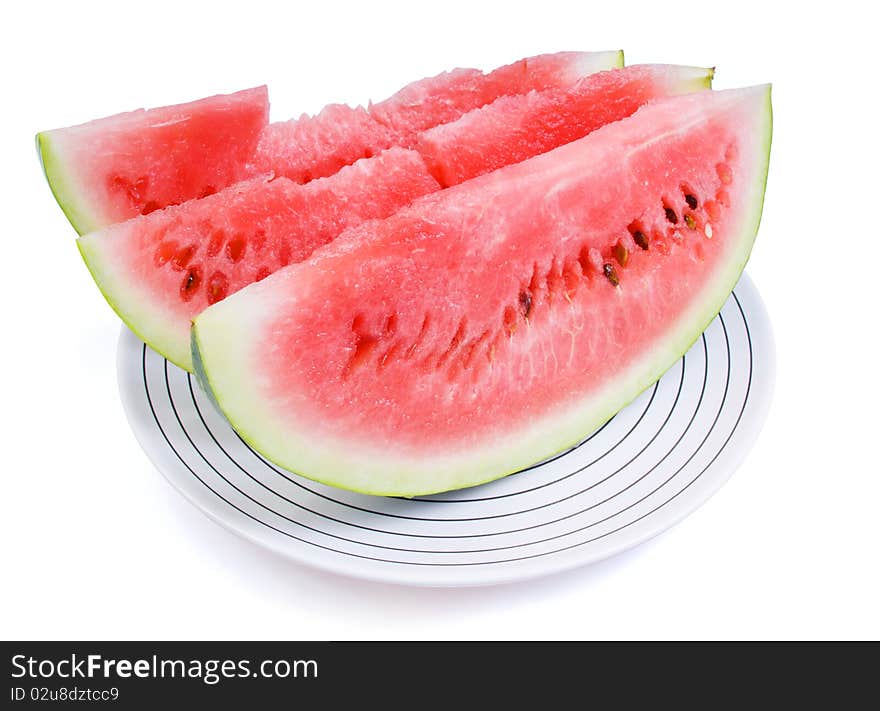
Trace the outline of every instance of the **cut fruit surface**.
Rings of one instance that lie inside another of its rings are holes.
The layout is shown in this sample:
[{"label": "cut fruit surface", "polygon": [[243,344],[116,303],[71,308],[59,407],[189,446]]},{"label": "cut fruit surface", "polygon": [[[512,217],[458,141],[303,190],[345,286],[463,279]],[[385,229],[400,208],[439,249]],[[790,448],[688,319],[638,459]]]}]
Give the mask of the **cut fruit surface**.
[{"label": "cut fruit surface", "polygon": [[344,166],[349,165],[362,158],[371,156],[397,143],[395,134],[370,116],[363,107],[353,108],[343,104],[330,104],[315,116],[304,115],[298,119],[270,124],[261,138],[253,166],[253,172],[263,172],[285,177],[298,183],[306,183],[316,178],[331,176]]},{"label": "cut fruit surface", "polygon": [[344,230],[365,220],[388,216],[420,195],[440,189],[416,152],[396,148],[346,167],[331,177],[300,185],[284,178],[268,181],[264,178],[239,183],[216,194],[134,219],[79,238],[77,244],[98,286],[116,312],[147,344],[180,366],[190,370],[190,325],[192,318],[208,306],[288,264],[300,261]]},{"label": "cut fruit surface", "polygon": [[549,152],[427,196],[389,218],[355,227],[299,265],[290,266],[204,311],[193,323],[193,348],[199,376],[234,427],[257,450],[280,466],[326,483],[366,493],[411,496],[475,485],[510,473],[574,444],[638,395],[685,352],[723,305],[747,260],[760,218],[769,157],[771,118],[769,86],[731,91],[699,93],[652,102],[626,118]]},{"label": "cut fruit surface", "polygon": [[369,112],[375,119],[395,132],[399,144],[409,146],[419,133],[433,127],[453,121],[472,110],[490,104],[500,97],[522,94],[535,90],[570,86],[589,74],[623,66],[623,53],[619,51],[604,52],[564,52],[528,57],[498,68],[486,74],[476,69],[457,69],[411,83],[386,100],[370,106]]},{"label": "cut fruit surface", "polygon": [[184,104],[130,112],[67,128],[43,132],[37,135],[38,149],[49,184],[59,204],[76,230],[81,234],[174,204],[213,193],[246,177],[246,164],[252,160],[261,134],[268,121],[268,99],[266,87],[260,87],[228,95],[220,95]]},{"label": "cut fruit surface", "polygon": [[636,65],[621,69],[599,72],[584,77],[571,86],[555,87],[501,98],[488,105],[472,111],[453,122],[435,127],[421,134],[416,145],[432,172],[443,186],[454,185],[500,167],[521,161],[582,137],[603,125],[631,115],[643,104],[655,98],[693,92],[710,87],[713,71],[709,69],[668,65]]},{"label": "cut fruit surface", "polygon": [[488,104],[502,96],[555,87],[567,87],[590,73],[622,66],[623,54],[618,52],[564,52],[527,58],[485,74],[478,69],[457,69],[411,83],[389,98],[366,109],[333,103],[316,115],[271,124],[261,138],[252,171],[287,177],[299,183],[331,175],[343,166],[392,146],[411,147],[420,131],[457,119],[468,111]]}]

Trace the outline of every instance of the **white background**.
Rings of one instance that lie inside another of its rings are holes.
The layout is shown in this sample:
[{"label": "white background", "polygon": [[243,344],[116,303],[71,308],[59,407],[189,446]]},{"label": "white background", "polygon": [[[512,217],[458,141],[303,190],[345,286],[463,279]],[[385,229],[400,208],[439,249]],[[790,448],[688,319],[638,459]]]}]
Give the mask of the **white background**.
[{"label": "white background", "polygon": [[[531,3],[410,2],[382,9],[377,2],[288,4],[222,3],[24,3],[3,10],[0,182],[5,249],[2,270],[2,562],[0,633],[4,638],[807,638],[880,636],[880,492],[877,273],[867,265],[880,258],[876,19],[863,14],[869,3],[798,4],[693,2]],[[167,104],[264,83],[270,87],[274,120],[318,109],[326,102],[379,100],[413,79],[458,65],[488,68],[531,54],[568,49],[608,49],[624,47],[628,61],[717,65],[716,88],[773,81],[775,131],[764,219],[748,270],[766,300],[778,343],[778,382],[770,416],[756,446],[730,482],[698,512],[661,537],[613,560],[537,582],[474,590],[422,590],[363,583],[297,567],[223,530],[184,501],[151,466],[128,428],[119,400],[114,363],[119,324],[91,281],[74,246],[74,234],[46,187],[33,149],[34,133],[137,107]]]}]

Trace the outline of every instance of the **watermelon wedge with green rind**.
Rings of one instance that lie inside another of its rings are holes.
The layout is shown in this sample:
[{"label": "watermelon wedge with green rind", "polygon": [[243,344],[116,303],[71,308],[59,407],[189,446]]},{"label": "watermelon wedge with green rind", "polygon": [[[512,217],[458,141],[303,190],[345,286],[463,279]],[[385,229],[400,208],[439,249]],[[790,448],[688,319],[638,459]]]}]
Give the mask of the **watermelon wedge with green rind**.
[{"label": "watermelon wedge with green rind", "polygon": [[330,177],[299,185],[285,178],[268,181],[265,177],[239,183],[211,196],[149,214],[79,237],[78,246],[90,272],[112,308],[141,339],[180,367],[190,370],[190,321],[207,306],[291,263],[299,262],[346,229],[364,221],[388,216],[420,196],[439,189],[417,152],[396,148],[346,167]]},{"label": "watermelon wedge with green rind", "polygon": [[551,87],[544,90],[502,97],[490,104],[470,112],[456,121],[429,129],[419,136],[416,146],[437,179],[444,186],[454,185],[500,167],[521,161],[582,137],[604,124],[629,116],[650,99],[710,89],[713,69],[672,65],[635,65],[612,71],[604,71],[585,76],[570,86]]},{"label": "watermelon wedge with green rind", "polygon": [[265,86],[226,95],[219,95],[184,104],[129,112],[66,128],[42,132],[37,135],[38,152],[52,192],[74,228],[81,234],[171,205],[210,194],[251,175],[248,168],[268,119],[268,94]]},{"label": "watermelon wedge with green rind", "polygon": [[[192,366],[189,348],[189,323],[202,309],[287,264],[306,259],[313,250],[362,220],[386,217],[419,196],[440,189],[417,152],[394,148],[355,163],[356,170],[342,169],[334,175],[306,183],[316,187],[297,191],[293,181],[281,177],[278,186],[261,181],[228,188],[215,196],[189,202],[140,219],[117,225],[79,239],[81,251],[98,285],[112,306],[138,335],[166,358],[189,370]],[[620,69],[605,73],[630,77],[617,82],[613,93],[592,92],[592,101],[578,103],[581,114],[574,117],[581,131],[624,117],[650,98],[704,88],[711,72],[687,67],[650,67],[636,70]],[[452,123],[466,122],[481,155],[496,165],[499,146],[492,145],[492,136],[504,137],[503,132],[493,131],[499,112],[487,113],[479,109]],[[552,139],[564,141],[569,132],[535,129],[530,145],[544,149],[552,146]],[[461,132],[457,132],[456,152],[470,156],[469,167],[477,165],[477,151],[468,150]],[[525,120],[520,110],[514,120],[526,124]]]},{"label": "watermelon wedge with green rind", "polygon": [[576,443],[643,391],[679,358],[719,311],[747,262],[760,219],[768,166],[772,124],[769,86],[662,99],[563,147],[424,197],[391,217],[352,229],[302,263],[293,265],[205,310],[193,323],[193,352],[200,379],[236,430],[255,449],[280,466],[322,482],[364,493],[411,496],[471,486],[516,471]]}]

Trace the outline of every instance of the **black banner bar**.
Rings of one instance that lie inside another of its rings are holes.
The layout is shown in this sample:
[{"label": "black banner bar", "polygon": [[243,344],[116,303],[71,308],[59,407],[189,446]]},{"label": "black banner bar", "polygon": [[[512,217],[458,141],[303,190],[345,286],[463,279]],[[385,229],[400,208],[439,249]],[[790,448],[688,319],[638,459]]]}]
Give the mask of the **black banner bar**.
[{"label": "black banner bar", "polygon": [[288,643],[240,642],[3,642],[7,680],[3,706],[9,708],[81,704],[127,708],[175,708],[187,705],[256,708],[272,703],[320,703],[322,708],[335,708],[335,702],[390,708],[445,703],[469,707],[484,693],[497,704],[506,699],[521,703],[525,692],[542,693],[560,703],[544,703],[541,708],[594,704],[613,699],[613,709],[649,700],[656,704],[702,702],[703,708],[737,700],[750,706],[790,705],[799,696],[814,704],[826,699],[833,708],[847,708],[877,697],[873,680],[880,665],[879,645],[809,644],[565,643],[346,642]]}]

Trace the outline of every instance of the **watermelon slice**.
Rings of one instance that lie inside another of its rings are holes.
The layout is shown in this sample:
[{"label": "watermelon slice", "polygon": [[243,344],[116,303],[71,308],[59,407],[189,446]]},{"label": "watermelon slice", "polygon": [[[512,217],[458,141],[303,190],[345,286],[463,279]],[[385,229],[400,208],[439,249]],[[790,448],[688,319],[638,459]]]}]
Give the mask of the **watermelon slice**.
[{"label": "watermelon slice", "polygon": [[438,125],[454,121],[469,111],[491,103],[500,97],[523,94],[535,90],[570,86],[589,74],[623,66],[623,51],[603,52],[564,52],[532,56],[498,68],[486,74],[474,69],[458,69],[411,83],[386,100],[370,106],[369,110],[372,117],[393,131],[402,145],[410,145],[421,132]]},{"label": "watermelon slice", "polygon": [[454,122],[434,127],[421,135],[416,145],[432,172],[442,185],[451,186],[503,166],[521,161],[582,137],[600,126],[630,115],[651,98],[687,93],[711,87],[712,69],[667,65],[636,65],[612,71],[605,71],[586,76],[570,87],[556,87],[500,98],[491,104],[472,111]]},{"label": "watermelon slice", "polygon": [[300,186],[284,178],[268,181],[263,178],[236,184],[216,194],[121,223],[79,238],[78,245],[87,265],[108,302],[136,334],[173,362],[190,371],[190,324],[193,317],[209,305],[288,264],[300,261],[344,230],[365,220],[388,216],[417,197],[439,189],[417,152],[395,148],[347,167],[331,177]]},{"label": "watermelon slice", "polygon": [[[417,153],[397,147],[355,164],[357,171],[345,171],[318,181],[318,188],[297,192],[288,178],[275,188],[260,180],[239,190],[232,187],[205,201],[197,200],[132,223],[127,223],[81,238],[80,247],[93,276],[111,305],[138,335],[159,352],[185,369],[192,369],[189,348],[189,321],[206,306],[287,264],[305,259],[313,250],[364,219],[386,217],[418,196],[440,189]],[[597,118],[591,118],[591,105],[579,105],[585,115],[578,118],[582,127],[626,117],[636,102],[643,103],[647,98],[703,87],[709,70],[701,70],[699,83],[693,79],[698,71],[685,67],[669,67],[638,73],[632,83],[631,99],[618,83],[609,102],[595,95]],[[498,115],[477,110],[475,120],[464,116],[484,155],[494,161],[495,148],[483,127],[492,128]],[[268,233],[269,248],[253,249],[264,238],[244,240],[251,248],[238,250],[233,232],[248,236],[255,231]],[[534,145],[546,145],[546,131],[539,131]],[[475,165],[476,151],[470,151],[471,165]],[[468,150],[461,137],[462,153]],[[261,222],[271,222],[271,230]]]},{"label": "watermelon slice", "polygon": [[184,104],[130,112],[67,128],[37,134],[38,149],[49,184],[59,204],[76,230],[81,234],[174,204],[213,193],[246,177],[246,164],[252,159],[261,134],[268,121],[268,98],[266,86],[227,95],[220,95]]},{"label": "watermelon slice", "polygon": [[458,69],[411,83],[386,100],[372,105],[367,109],[339,104],[330,105],[316,115],[270,124],[261,139],[252,169],[258,173],[270,173],[303,183],[315,178],[332,175],[343,166],[392,146],[411,147],[420,131],[457,119],[470,110],[486,105],[502,96],[555,87],[567,87],[590,73],[623,66],[623,52],[564,52],[527,58],[485,74],[477,69]]},{"label": "watermelon slice", "polygon": [[234,427],[256,450],[283,467],[336,486],[373,494],[412,496],[475,485],[510,473],[573,445],[643,391],[682,355],[724,304],[748,258],[760,219],[771,139],[770,89],[765,86],[663,99],[563,147],[425,197],[389,218],[352,229],[301,264],[293,265],[205,310],[193,323],[193,351],[200,378]]}]

